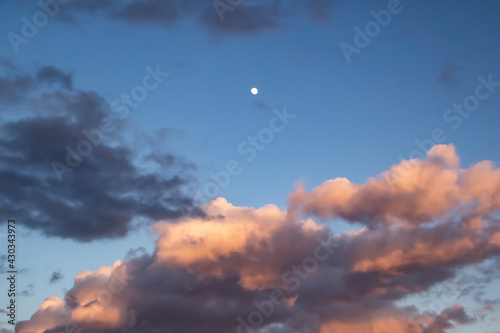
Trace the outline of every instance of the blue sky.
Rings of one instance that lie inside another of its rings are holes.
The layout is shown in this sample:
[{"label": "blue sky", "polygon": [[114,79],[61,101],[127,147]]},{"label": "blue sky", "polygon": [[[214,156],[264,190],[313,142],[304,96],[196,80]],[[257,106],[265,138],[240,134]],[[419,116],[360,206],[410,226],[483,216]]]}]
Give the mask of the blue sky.
[{"label": "blue sky", "polygon": [[[34,2],[1,1],[0,6],[1,34],[0,55],[16,64],[27,73],[33,73],[43,66],[51,65],[71,74],[74,89],[95,92],[110,103],[141,83],[149,67],[157,66],[170,73],[131,113],[123,124],[122,140],[135,147],[146,144],[144,137],[159,128],[171,128],[169,140],[156,147],[181,155],[196,166],[193,191],[201,190],[210,179],[210,173],[225,169],[228,161],[237,160],[242,169],[218,194],[236,206],[259,207],[273,203],[286,210],[288,193],[294,192],[294,182],[303,181],[305,189],[310,190],[329,179],[344,177],[355,183],[363,183],[420,150],[414,141],[431,138],[433,129],[441,128],[447,137],[445,142],[455,146],[464,168],[484,160],[499,162],[500,89],[494,92],[456,129],[443,119],[444,112],[474,93],[481,77],[500,81],[499,1],[401,1],[401,13],[392,15],[391,22],[348,62],[339,46],[343,42],[354,45],[355,25],[362,28],[373,19],[369,11],[387,9],[387,1],[334,2],[324,20],[313,20],[305,9],[296,4],[285,5],[278,27],[241,33],[215,31],[188,18],[177,22],[171,27],[152,22],[141,24],[107,17],[98,10],[88,14],[61,5],[61,11],[15,52],[7,36],[10,31],[20,35],[24,17],[31,18],[41,8]],[[73,285],[73,278],[80,272],[110,265],[132,248],[144,247],[150,254],[154,250],[154,236],[148,228],[139,228],[119,239],[106,239],[83,242],[51,236],[24,226],[21,219],[18,234],[18,264],[27,270],[19,274],[18,289],[26,290],[33,283],[31,295],[19,297],[18,320],[28,320],[48,295],[62,297]],[[238,151],[239,145],[266,127],[275,115],[273,108],[296,115],[250,163]],[[500,327],[486,320],[472,325],[456,328],[454,332],[496,332]],[[329,225],[337,232],[359,229],[361,225],[329,220]],[[228,17],[259,1],[247,1],[224,14]],[[48,283],[53,271],[60,271],[64,277],[55,283]],[[16,116],[5,108],[0,115],[0,122]],[[77,21],[68,23],[62,20],[71,9]],[[498,289],[498,281],[488,288],[493,295]],[[259,95],[250,94],[251,87],[259,88]],[[470,298],[461,304],[475,306]],[[78,177],[78,168],[71,177]]]}]

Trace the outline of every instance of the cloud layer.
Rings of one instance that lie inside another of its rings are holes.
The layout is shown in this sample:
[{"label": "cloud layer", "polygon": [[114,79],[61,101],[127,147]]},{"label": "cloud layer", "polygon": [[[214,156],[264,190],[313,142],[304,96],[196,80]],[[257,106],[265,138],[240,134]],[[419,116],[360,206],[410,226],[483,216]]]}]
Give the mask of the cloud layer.
[{"label": "cloud layer", "polygon": [[[450,332],[457,326],[468,325],[489,315],[500,301],[485,299],[481,289],[496,274],[490,263],[486,268],[481,266],[487,259],[500,265],[500,228],[494,219],[498,212],[499,170],[490,162],[484,161],[465,169],[461,168],[453,145],[432,147],[426,159],[403,162],[364,184],[352,184],[345,179],[328,181],[309,193],[301,188],[289,196],[290,206],[286,211],[271,204],[260,208],[236,207],[220,197],[203,207],[204,217],[183,217],[175,224],[160,220],[154,227],[158,237],[153,255],[131,250],[126,260],[98,270],[80,273],[64,300],[50,296],[29,321],[19,323],[16,330],[20,333],[63,332],[65,328],[81,329],[84,333],[109,332],[305,332],[328,333],[356,329],[360,332],[390,333],[411,332],[419,333]],[[445,283],[456,292],[449,292],[439,308],[404,306],[399,302],[411,296],[431,297],[432,289]],[[361,226],[358,230],[337,234],[328,226],[308,218],[309,215],[322,217],[341,217]],[[457,302],[460,295],[473,293],[480,311],[467,309]],[[460,272],[466,267],[476,267],[482,278],[468,278]],[[395,176],[406,163],[411,163],[411,168]]]}]

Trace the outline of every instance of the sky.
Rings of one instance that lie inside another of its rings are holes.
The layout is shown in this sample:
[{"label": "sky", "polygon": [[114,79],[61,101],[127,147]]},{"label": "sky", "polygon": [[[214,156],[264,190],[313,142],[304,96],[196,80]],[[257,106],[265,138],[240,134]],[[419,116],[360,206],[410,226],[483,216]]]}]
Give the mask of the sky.
[{"label": "sky", "polygon": [[[500,173],[499,164],[500,80],[499,2],[491,0],[381,0],[125,0],[0,0],[0,278],[0,332],[36,333],[79,332],[335,333],[340,332],[411,333],[500,333]],[[8,269],[9,219],[15,219],[15,297],[8,296]],[[10,300],[15,300],[15,321],[11,318]]]}]

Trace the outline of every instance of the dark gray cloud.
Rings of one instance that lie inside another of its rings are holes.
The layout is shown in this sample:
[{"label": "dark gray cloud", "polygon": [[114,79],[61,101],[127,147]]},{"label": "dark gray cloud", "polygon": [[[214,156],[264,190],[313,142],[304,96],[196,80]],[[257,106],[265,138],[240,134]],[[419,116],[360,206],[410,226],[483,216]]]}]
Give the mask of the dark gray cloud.
[{"label": "dark gray cloud", "polygon": [[[0,124],[0,184],[0,204],[4,209],[4,214],[21,220],[28,227],[42,231],[46,235],[75,239],[81,241],[125,236],[133,227],[133,222],[163,219],[174,219],[194,211],[193,201],[183,190],[193,179],[187,172],[195,168],[181,157],[167,152],[151,153],[156,170],[142,168],[135,158],[134,151],[120,141],[112,142],[103,137],[101,144],[92,146],[90,155],[82,158],[76,167],[68,167],[68,156],[74,161],[76,155],[68,155],[69,149],[77,150],[78,144],[87,138],[82,131],[91,131],[99,127],[101,120],[109,115],[109,104],[95,92],[65,90],[72,87],[71,77],[54,67],[43,67],[36,75],[36,79],[26,73],[21,79],[0,77],[8,93],[2,103],[12,103],[23,97],[28,101],[33,111],[18,119]],[[39,88],[49,82],[64,89],[36,94]],[[121,137],[120,120],[115,119],[114,137]],[[54,162],[68,172],[62,172],[59,179],[54,170]],[[25,93],[28,88],[37,96],[26,98]],[[149,140],[164,142],[169,139],[164,136]]]},{"label": "dark gray cloud", "polygon": [[434,322],[426,333],[430,333],[434,331],[438,331],[439,332],[454,328],[456,324],[461,325],[465,325],[473,323],[477,320],[466,313],[464,307],[457,304],[444,310],[437,316],[435,317]]},{"label": "dark gray cloud", "polygon": [[25,98],[28,93],[34,89],[36,85],[35,81],[32,77],[28,76],[19,76],[10,78],[4,77],[0,77],[0,104],[8,104],[17,102],[21,101]]},{"label": "dark gray cloud", "polygon": [[336,1],[318,0],[302,0],[298,2],[282,0],[254,1],[235,1],[229,2],[225,0],[210,1],[202,0],[171,0],[167,1],[149,0],[139,0],[125,1],[109,0],[99,1],[93,0],[83,2],[76,2],[65,5],[65,10],[55,18],[64,22],[78,22],[81,14],[88,15],[101,15],[111,20],[116,20],[138,25],[148,24],[166,28],[179,27],[187,21],[195,21],[210,32],[219,35],[226,35],[230,34],[243,35],[254,34],[283,27],[283,21],[288,17],[308,12],[310,21],[319,21],[328,19]]},{"label": "dark gray cloud", "polygon": [[36,76],[38,81],[42,83],[46,83],[52,85],[54,84],[60,86],[60,87],[68,90],[72,90],[73,86],[72,79],[71,75],[64,72],[52,66],[44,66],[38,71]]},{"label": "dark gray cloud", "polygon": [[53,272],[49,280],[49,283],[54,283],[62,279],[63,277],[63,275],[59,272]]},{"label": "dark gray cloud", "polygon": [[240,5],[236,7],[231,11],[226,11],[223,16],[225,20],[221,20],[214,8],[206,8],[199,17],[199,21],[212,32],[223,34],[227,33],[240,34],[253,34],[268,30],[279,29],[282,25],[281,19],[287,13],[281,1],[269,1],[267,2],[248,5],[244,2]]},{"label": "dark gray cloud", "polygon": [[27,74],[13,62],[7,58],[0,58],[0,68],[5,74],[0,76],[0,108],[9,104],[21,102],[28,99],[31,93],[43,86],[53,87],[68,90],[72,90],[73,83],[71,75],[60,70],[52,66],[44,66],[39,69],[34,77]]}]

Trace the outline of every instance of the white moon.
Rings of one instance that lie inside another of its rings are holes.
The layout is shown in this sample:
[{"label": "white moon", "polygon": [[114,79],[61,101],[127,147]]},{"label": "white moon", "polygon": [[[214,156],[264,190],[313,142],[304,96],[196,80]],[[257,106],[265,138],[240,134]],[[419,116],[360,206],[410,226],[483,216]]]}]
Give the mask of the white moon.
[{"label": "white moon", "polygon": [[258,93],[258,89],[254,87],[254,88],[251,89],[251,93],[255,95],[259,94]]}]

